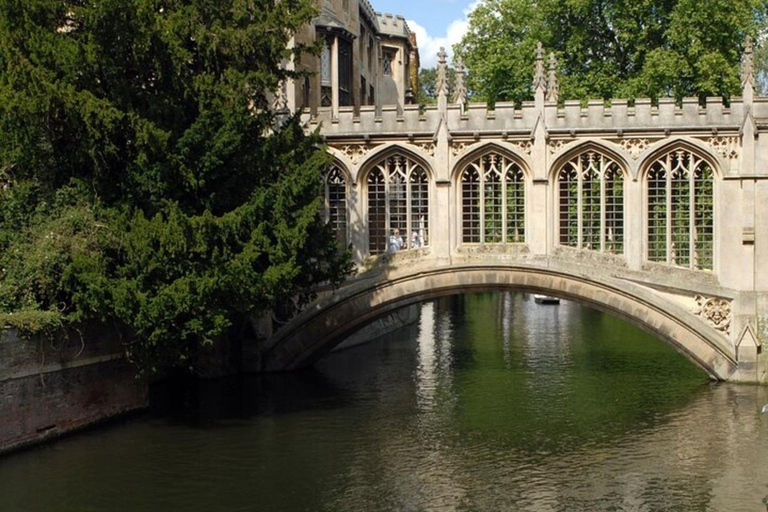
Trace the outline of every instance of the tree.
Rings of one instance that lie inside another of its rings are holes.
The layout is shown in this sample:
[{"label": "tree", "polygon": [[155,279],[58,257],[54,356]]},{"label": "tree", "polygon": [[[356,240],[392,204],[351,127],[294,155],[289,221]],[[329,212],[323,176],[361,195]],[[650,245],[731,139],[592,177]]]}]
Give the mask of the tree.
[{"label": "tree", "polygon": [[732,2],[703,2],[692,0],[638,0],[631,2],[615,0],[484,0],[470,16],[469,31],[455,49],[468,65],[470,87],[480,96],[492,103],[501,100],[520,102],[531,98],[531,73],[536,43],[540,41],[559,58],[562,98],[672,97],[723,95],[727,97],[740,92],[739,66],[743,43],[748,35],[755,36],[765,24],[765,2],[761,0],[736,0]]},{"label": "tree", "polygon": [[269,92],[292,73],[281,69],[281,62],[307,48],[285,49],[292,34],[316,15],[312,0],[102,0],[98,2],[33,0],[0,1],[0,181],[5,183],[0,196],[0,312],[27,309],[57,312],[65,323],[114,322],[127,326],[133,335],[127,351],[140,368],[171,366],[193,367],[201,351],[242,328],[252,314],[297,296],[306,299],[318,282],[338,282],[349,269],[349,258],[321,220],[320,176],[330,163],[315,135],[305,136],[296,116],[279,125],[269,106]]}]

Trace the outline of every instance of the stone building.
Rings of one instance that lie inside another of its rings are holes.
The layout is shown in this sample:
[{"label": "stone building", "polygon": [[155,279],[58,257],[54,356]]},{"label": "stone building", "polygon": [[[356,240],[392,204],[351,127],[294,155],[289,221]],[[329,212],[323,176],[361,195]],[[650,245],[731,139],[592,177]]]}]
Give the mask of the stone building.
[{"label": "stone building", "polygon": [[418,85],[413,78],[418,76],[419,55],[415,37],[402,16],[375,12],[369,0],[318,0],[319,15],[314,21],[297,32],[291,45],[321,43],[322,47],[320,56],[305,55],[300,62],[288,64],[298,70],[311,71],[311,75],[287,84],[285,95],[286,107],[292,111],[302,108],[311,113],[330,111],[335,117],[341,109],[359,111],[360,107],[401,106],[414,102]]}]

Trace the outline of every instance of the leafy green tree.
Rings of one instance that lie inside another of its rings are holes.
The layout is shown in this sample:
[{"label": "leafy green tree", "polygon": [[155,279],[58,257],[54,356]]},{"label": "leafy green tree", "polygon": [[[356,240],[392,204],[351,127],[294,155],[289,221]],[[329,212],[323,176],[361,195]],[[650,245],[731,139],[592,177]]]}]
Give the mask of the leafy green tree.
[{"label": "leafy green tree", "polygon": [[286,49],[290,36],[316,14],[312,0],[99,0],[0,0],[0,255],[0,312],[27,309],[58,312],[65,323],[112,321],[128,327],[133,336],[127,351],[140,368],[175,366],[193,367],[200,352],[243,328],[251,315],[297,297],[306,299],[318,282],[338,282],[349,269],[349,259],[321,218],[320,177],[329,164],[327,153],[317,150],[318,136],[305,136],[296,116],[279,123],[269,108],[270,92],[293,73],[281,69],[281,62],[307,48]]},{"label": "leafy green tree", "polygon": [[531,98],[531,75],[536,44],[538,40],[558,56],[562,98],[671,97],[722,95],[728,96],[740,93],[739,66],[744,41],[747,35],[755,36],[765,24],[765,0],[735,0],[731,2],[683,0],[638,0],[630,2],[622,0],[485,0],[470,16],[470,30],[455,49],[469,67],[469,84],[478,96],[492,102],[499,100],[520,102]]}]

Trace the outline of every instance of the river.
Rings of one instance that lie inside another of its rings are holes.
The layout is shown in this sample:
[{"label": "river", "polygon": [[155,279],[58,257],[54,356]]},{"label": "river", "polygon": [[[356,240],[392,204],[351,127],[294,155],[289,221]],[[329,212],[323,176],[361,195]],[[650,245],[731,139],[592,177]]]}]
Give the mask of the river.
[{"label": "river", "polygon": [[564,300],[559,306],[540,306],[525,294],[493,293],[450,297],[422,304],[419,321],[372,343],[330,354],[313,369],[299,374],[241,378],[181,388],[172,386],[156,390],[153,411],[0,459],[0,511],[111,511],[453,511],[659,511],[766,512],[761,500],[768,495],[768,415],[759,415],[760,406],[768,401],[768,388],[717,384],[666,344],[612,316]]}]

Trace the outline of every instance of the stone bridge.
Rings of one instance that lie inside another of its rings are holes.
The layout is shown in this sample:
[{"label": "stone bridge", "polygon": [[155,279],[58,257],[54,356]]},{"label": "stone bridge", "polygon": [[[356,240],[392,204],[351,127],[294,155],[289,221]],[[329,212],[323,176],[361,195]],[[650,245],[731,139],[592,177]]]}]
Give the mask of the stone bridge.
[{"label": "stone bridge", "polygon": [[[560,101],[554,59],[547,74],[542,50],[538,51],[533,86],[536,99],[518,106],[497,102],[494,107],[467,103],[462,68],[458,67],[457,97],[448,102],[445,54],[439,55],[437,106],[333,108],[305,118],[310,131],[320,127],[335,163],[326,177],[326,215],[340,241],[351,246],[360,272],[340,288],[326,294],[271,335],[258,359],[262,370],[290,370],[311,364],[354,330],[395,309],[433,297],[470,291],[505,289],[536,291],[580,301],[624,318],[666,340],[715,379],[746,382],[766,382],[768,334],[768,98],[756,97],[751,45],[747,44],[742,70],[743,94],[725,103],[722,98],[594,101]],[[403,246],[393,254],[389,240],[395,229],[400,231]]]}]

